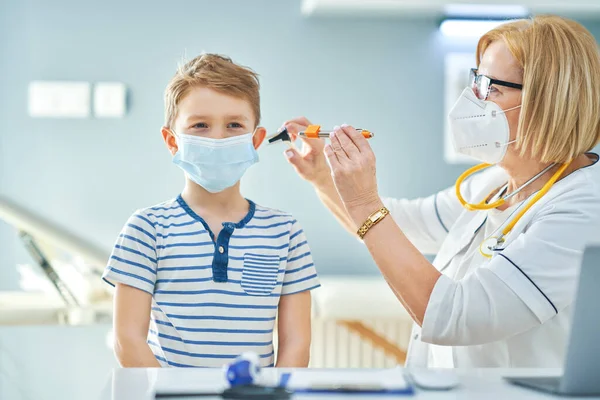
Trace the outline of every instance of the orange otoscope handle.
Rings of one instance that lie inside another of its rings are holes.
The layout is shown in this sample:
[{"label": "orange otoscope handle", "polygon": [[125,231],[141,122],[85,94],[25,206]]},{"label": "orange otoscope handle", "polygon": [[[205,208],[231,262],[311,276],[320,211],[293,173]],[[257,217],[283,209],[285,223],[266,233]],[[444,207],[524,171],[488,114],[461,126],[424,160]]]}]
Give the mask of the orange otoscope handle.
[{"label": "orange otoscope handle", "polygon": [[[321,138],[328,138],[333,131],[322,131],[320,125],[311,125],[306,128],[306,130],[298,133],[301,136],[308,138],[314,138],[312,139]],[[374,133],[364,129],[357,129],[365,138],[369,139],[374,137]]]}]

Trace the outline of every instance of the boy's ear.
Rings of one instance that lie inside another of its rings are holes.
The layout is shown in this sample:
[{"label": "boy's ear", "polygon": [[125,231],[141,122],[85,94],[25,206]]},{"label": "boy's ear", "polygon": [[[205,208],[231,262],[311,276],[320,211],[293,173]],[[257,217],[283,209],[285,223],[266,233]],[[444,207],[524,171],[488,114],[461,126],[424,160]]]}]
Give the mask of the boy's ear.
[{"label": "boy's ear", "polygon": [[173,156],[177,153],[178,149],[177,142],[175,137],[170,128],[163,126],[161,130],[161,133],[164,141],[168,149],[172,156]]},{"label": "boy's ear", "polygon": [[267,130],[263,127],[258,127],[255,131],[255,132],[252,139],[255,149],[258,149],[263,142],[266,136]]}]

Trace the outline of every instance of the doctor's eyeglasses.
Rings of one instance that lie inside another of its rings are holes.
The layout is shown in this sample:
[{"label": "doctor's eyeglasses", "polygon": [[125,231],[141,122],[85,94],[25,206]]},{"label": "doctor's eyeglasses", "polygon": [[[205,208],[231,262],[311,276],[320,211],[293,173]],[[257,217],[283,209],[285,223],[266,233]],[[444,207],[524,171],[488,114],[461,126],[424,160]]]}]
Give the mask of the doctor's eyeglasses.
[{"label": "doctor's eyeglasses", "polygon": [[475,94],[480,100],[486,100],[488,97],[492,89],[492,85],[498,85],[518,89],[520,90],[524,87],[520,84],[494,79],[489,77],[485,75],[479,75],[476,68],[470,69],[469,83]]}]

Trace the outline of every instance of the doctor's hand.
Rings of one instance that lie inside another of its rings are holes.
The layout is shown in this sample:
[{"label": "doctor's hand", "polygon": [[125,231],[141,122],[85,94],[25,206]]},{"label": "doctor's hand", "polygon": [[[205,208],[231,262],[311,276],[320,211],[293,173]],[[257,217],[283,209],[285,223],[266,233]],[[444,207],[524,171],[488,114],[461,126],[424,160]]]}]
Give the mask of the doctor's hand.
[{"label": "doctor's hand", "polygon": [[361,223],[372,213],[383,206],[378,193],[376,174],[376,158],[368,142],[356,129],[347,125],[336,127],[330,138],[331,142],[325,146],[324,152],[331,167],[331,172],[335,185],[347,211],[355,223]]},{"label": "doctor's hand", "polygon": [[[320,139],[308,139],[301,137],[302,145],[302,149],[299,151],[294,148],[287,149],[284,154],[289,163],[293,165],[296,171],[301,177],[317,187],[332,183],[331,180],[330,170],[323,152],[325,144],[324,140]],[[298,132],[303,131],[311,124],[307,118],[303,117],[299,117],[291,120],[287,121],[282,125],[287,129],[293,143],[299,137]]]}]

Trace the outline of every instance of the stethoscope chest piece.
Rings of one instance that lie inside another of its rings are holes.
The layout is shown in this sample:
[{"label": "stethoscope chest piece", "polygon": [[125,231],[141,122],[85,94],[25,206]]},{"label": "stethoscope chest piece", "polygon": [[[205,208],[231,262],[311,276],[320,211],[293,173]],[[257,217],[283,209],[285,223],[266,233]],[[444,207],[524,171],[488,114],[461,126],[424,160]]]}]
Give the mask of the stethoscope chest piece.
[{"label": "stethoscope chest piece", "polygon": [[495,252],[499,251],[499,246],[504,242],[504,238],[495,237],[491,237],[484,240],[481,244],[479,250],[482,255],[487,258],[491,258]]}]

